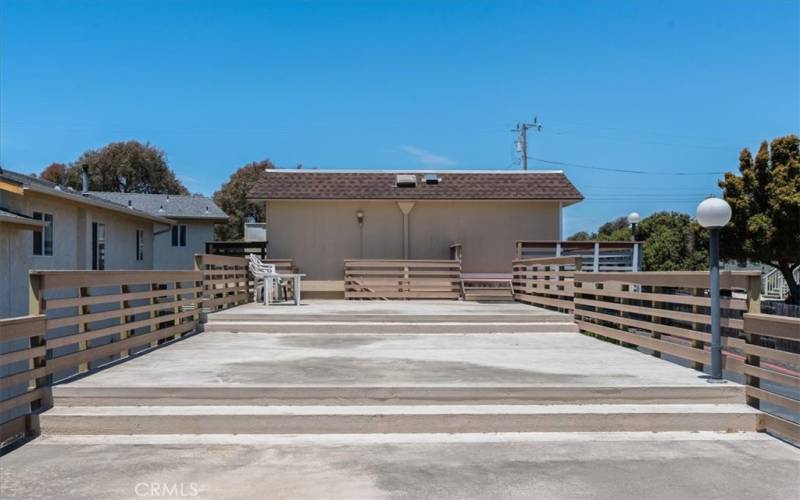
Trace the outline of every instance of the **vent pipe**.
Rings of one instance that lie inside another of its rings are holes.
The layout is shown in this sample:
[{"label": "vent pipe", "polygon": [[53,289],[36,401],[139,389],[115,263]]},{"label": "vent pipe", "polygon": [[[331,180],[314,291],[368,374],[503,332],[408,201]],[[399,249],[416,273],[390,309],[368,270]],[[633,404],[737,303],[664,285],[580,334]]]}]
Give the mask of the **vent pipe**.
[{"label": "vent pipe", "polygon": [[87,163],[82,166],[82,194],[86,195],[89,191],[89,167]]}]

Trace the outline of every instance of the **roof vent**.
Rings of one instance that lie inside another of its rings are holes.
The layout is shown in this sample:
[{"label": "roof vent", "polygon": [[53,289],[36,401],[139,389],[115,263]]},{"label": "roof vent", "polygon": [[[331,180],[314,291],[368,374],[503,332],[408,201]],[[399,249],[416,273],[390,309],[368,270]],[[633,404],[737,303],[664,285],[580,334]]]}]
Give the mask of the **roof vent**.
[{"label": "roof vent", "polygon": [[165,211],[163,207],[163,205],[161,205],[158,211],[160,213],[164,213]]},{"label": "roof vent", "polygon": [[128,207],[129,209],[133,209],[132,204],[132,200],[129,199],[128,202]]},{"label": "roof vent", "polygon": [[441,182],[441,178],[436,174],[426,174],[424,177],[425,183],[429,185],[436,185],[440,183]]},{"label": "roof vent", "polygon": [[417,183],[417,179],[416,175],[410,174],[400,174],[396,176],[396,186],[403,188],[416,187]]}]

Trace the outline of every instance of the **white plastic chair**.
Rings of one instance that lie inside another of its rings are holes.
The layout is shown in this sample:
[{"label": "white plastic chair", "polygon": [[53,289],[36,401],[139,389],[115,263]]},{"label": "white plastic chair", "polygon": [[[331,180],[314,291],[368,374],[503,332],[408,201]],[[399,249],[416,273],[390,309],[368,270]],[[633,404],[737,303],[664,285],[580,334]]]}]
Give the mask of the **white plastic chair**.
[{"label": "white plastic chair", "polygon": [[280,300],[280,292],[283,291],[283,300],[287,299],[286,287],[283,281],[277,273],[275,264],[265,263],[260,260],[255,254],[249,254],[250,263],[249,265],[251,272],[254,276],[256,281],[256,299],[258,296],[258,289],[262,290],[263,294],[264,303],[268,305],[268,299],[266,295],[266,281],[271,281]]}]

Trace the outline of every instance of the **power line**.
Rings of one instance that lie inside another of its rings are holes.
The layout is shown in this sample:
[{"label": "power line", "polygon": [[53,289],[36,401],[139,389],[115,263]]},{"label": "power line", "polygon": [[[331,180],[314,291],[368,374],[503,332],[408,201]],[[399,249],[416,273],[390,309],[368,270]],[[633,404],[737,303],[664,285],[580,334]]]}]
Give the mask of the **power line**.
[{"label": "power line", "polygon": [[723,175],[726,173],[722,171],[692,172],[656,172],[630,169],[612,168],[573,163],[529,157],[529,159],[547,164],[602,171],[622,173],[642,175],[655,175],[678,176],[694,176],[717,175]]}]

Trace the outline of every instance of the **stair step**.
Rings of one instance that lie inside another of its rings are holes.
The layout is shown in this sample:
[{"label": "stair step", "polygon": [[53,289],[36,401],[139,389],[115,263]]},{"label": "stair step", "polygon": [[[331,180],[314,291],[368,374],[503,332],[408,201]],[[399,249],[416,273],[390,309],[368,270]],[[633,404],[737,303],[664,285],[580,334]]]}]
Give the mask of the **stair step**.
[{"label": "stair step", "polygon": [[694,404],[737,404],[745,402],[745,387],[737,384],[714,385],[706,386],[631,386],[627,387],[499,386],[450,387],[446,386],[370,386],[318,387],[313,386],[187,387],[82,387],[63,385],[54,387],[53,393],[56,406],[173,406],[196,405],[390,405],[435,404],[452,405],[475,404]]},{"label": "stair step", "polygon": [[329,334],[447,334],[492,333],[545,333],[578,332],[578,326],[566,316],[553,315],[555,316],[543,316],[541,320],[524,322],[519,321],[469,322],[366,322],[362,321],[354,322],[272,321],[254,321],[212,320],[204,325],[205,331],[218,332],[290,333]]},{"label": "stair step", "polygon": [[280,434],[390,433],[446,432],[453,433],[482,432],[584,432],[677,431],[756,431],[762,427],[760,412],[743,404],[634,405],[437,405],[283,406],[140,406],[56,407],[40,416],[43,434],[218,434],[223,433]]}]

